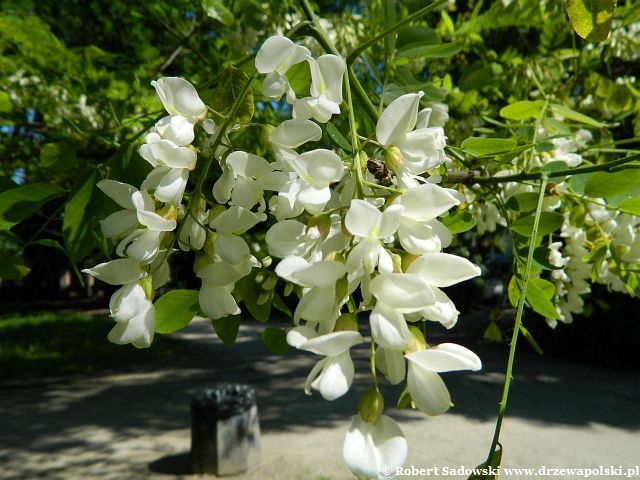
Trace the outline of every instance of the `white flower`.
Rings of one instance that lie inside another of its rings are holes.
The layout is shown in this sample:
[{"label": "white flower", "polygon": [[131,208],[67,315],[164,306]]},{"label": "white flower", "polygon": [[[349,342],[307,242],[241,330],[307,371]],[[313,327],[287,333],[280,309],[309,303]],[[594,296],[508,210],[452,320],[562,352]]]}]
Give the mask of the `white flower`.
[{"label": "white flower", "polygon": [[426,350],[410,353],[405,356],[408,361],[407,386],[412,399],[418,409],[429,415],[439,415],[448,410],[452,405],[450,395],[439,373],[451,371],[466,370],[476,371],[481,369],[482,365],[481,361],[477,355],[463,346],[450,343],[445,343]]},{"label": "white flower", "polygon": [[375,424],[365,422],[359,414],[352,417],[352,422],[346,435],[343,447],[343,457],[352,472],[360,479],[372,479],[381,480],[394,478],[397,469],[403,466],[406,460],[408,449],[407,442],[402,431],[396,422],[387,416],[382,415]]},{"label": "white flower", "polygon": [[347,261],[350,281],[361,276],[365,273],[372,273],[377,266],[380,272],[389,273],[393,271],[393,262],[391,256],[381,244],[381,240],[392,236],[397,230],[404,207],[397,204],[391,205],[382,212],[368,202],[358,199],[353,199],[345,217],[345,228],[358,239],[358,243],[349,254]]},{"label": "white flower", "polygon": [[170,231],[176,228],[176,220],[167,220],[155,212],[155,206],[153,200],[145,191],[141,191],[130,185],[112,180],[101,180],[97,185],[102,191],[124,209],[113,213],[100,222],[103,235],[108,238],[114,238],[129,234],[135,230],[139,224],[158,231]]},{"label": "white flower", "polygon": [[255,61],[255,65],[258,72],[267,75],[263,83],[263,95],[279,100],[286,92],[287,101],[292,104],[295,100],[295,93],[291,87],[286,74],[291,66],[311,58],[311,52],[305,47],[299,46],[293,43],[290,39],[280,36],[272,36],[265,41],[257,53]]},{"label": "white flower", "polygon": [[316,149],[299,155],[294,150],[284,150],[280,151],[282,164],[292,170],[287,181],[278,188],[279,192],[277,196],[272,197],[270,201],[270,207],[278,219],[290,218],[299,215],[304,210],[312,214],[318,214],[323,210],[331,198],[330,184],[337,182],[342,178],[345,170],[343,162],[335,152],[323,149]]},{"label": "white flower", "polygon": [[376,343],[387,349],[403,351],[411,340],[411,335],[409,331],[403,314],[422,311],[434,303],[434,296],[430,288],[416,275],[400,273],[384,273],[372,279],[368,289],[377,300],[376,305],[370,316],[372,335]]},{"label": "white flower", "polygon": [[423,92],[403,95],[395,100],[384,110],[377,123],[376,130],[376,137],[379,143],[387,148],[386,159],[387,166],[396,173],[399,186],[406,188],[412,188],[418,184],[415,176],[422,174],[444,162],[445,158],[444,150],[445,144],[444,130],[440,127],[430,127],[413,130],[417,122],[419,102]]},{"label": "white flower", "polygon": [[249,209],[258,203],[264,205],[262,180],[266,185],[270,186],[269,179],[272,175],[273,165],[260,156],[241,151],[235,151],[226,158],[226,163],[221,176],[214,185],[213,194],[216,201],[222,204],[227,203]]},{"label": "white flower", "polygon": [[189,170],[185,168],[175,168],[164,166],[157,166],[148,174],[141,186],[143,190],[153,191],[153,195],[158,201],[171,204],[177,207],[180,205],[188,180]]},{"label": "white flower", "polygon": [[192,170],[195,168],[197,157],[195,150],[191,147],[180,146],[167,139],[162,138],[158,133],[153,132],[146,135],[144,144],[140,146],[139,153],[146,161],[154,167],[161,166],[165,166],[177,169],[185,169]]},{"label": "white flower", "polygon": [[99,280],[112,285],[123,285],[132,283],[146,276],[147,272],[140,266],[139,262],[126,258],[122,258],[99,264],[91,268],[82,270],[83,272],[91,275]]},{"label": "white flower", "polygon": [[426,289],[430,290],[434,297],[434,303],[420,310],[421,318],[438,322],[447,328],[454,326],[459,314],[453,303],[440,288],[448,287],[482,274],[480,268],[464,258],[446,253],[430,253],[423,255],[411,263],[407,269],[407,274],[415,274],[424,284]]},{"label": "white flower", "polygon": [[346,66],[345,61],[338,56],[327,54],[319,57],[315,60],[310,60],[312,82],[310,90],[311,97],[296,100],[293,109],[293,118],[301,120],[312,118],[321,123],[325,123],[329,121],[332,115],[340,113],[340,105],[342,101],[342,81]]},{"label": "white flower", "polygon": [[220,213],[210,221],[210,226],[216,230],[217,235],[214,244],[217,255],[226,263],[236,266],[248,262],[257,266],[257,260],[250,253],[249,247],[244,239],[238,236],[256,225],[258,223],[266,220],[266,214],[262,213],[255,213],[242,207],[233,206]]},{"label": "white flower", "polygon": [[188,81],[178,77],[166,77],[150,83],[155,89],[159,98],[167,112],[172,115],[180,115],[189,118],[203,119],[206,114],[206,106],[202,101],[193,85]]},{"label": "white flower", "polygon": [[185,146],[190,144],[194,139],[194,125],[190,119],[181,115],[171,115],[161,119],[156,123],[155,128],[156,132],[163,138],[168,140],[179,146]]},{"label": "white flower", "polygon": [[112,294],[110,302],[110,313],[116,324],[109,333],[107,338],[110,342],[121,345],[130,343],[137,348],[145,348],[150,346],[154,338],[155,324],[155,312],[153,304],[147,297],[139,281],[125,285]]},{"label": "white flower", "polygon": [[301,257],[289,256],[282,260],[276,268],[276,274],[282,278],[297,285],[304,287],[304,291],[294,313],[294,323],[299,324],[301,319],[314,324],[319,324],[321,333],[331,331],[339,314],[340,306],[345,302],[347,298],[338,298],[336,294],[336,282],[347,274],[345,264],[335,261],[322,261],[311,263]]},{"label": "white flower", "polygon": [[276,151],[277,157],[280,149],[294,149],[310,141],[317,141],[321,139],[322,135],[322,130],[320,126],[310,120],[285,120],[271,132],[269,139]]},{"label": "white flower", "polygon": [[245,275],[226,263],[222,262],[216,262],[203,267],[198,271],[197,276],[202,280],[202,284],[199,294],[199,305],[203,312],[211,319],[216,319],[230,315],[235,315],[240,313],[240,309],[231,293],[234,289],[235,283]]},{"label": "white flower", "polygon": [[398,229],[398,237],[401,244],[408,253],[419,255],[425,253],[437,252],[451,243],[452,235],[444,225],[439,222],[436,218],[460,203],[445,189],[434,184],[426,183],[413,188],[394,201],[404,207]]},{"label": "white flower", "polygon": [[209,212],[201,210],[196,210],[191,212],[183,219],[184,223],[178,239],[180,249],[186,251],[190,250],[197,251],[203,248],[206,238],[206,231],[203,227],[207,222]]},{"label": "white flower", "polygon": [[306,326],[293,328],[287,335],[287,342],[293,347],[326,357],[315,364],[308,376],[305,383],[305,393],[310,394],[311,388],[318,390],[325,400],[335,400],[348,392],[354,377],[354,366],[349,351],[352,346],[364,342],[359,332],[348,331],[333,332],[318,336],[314,330]]}]

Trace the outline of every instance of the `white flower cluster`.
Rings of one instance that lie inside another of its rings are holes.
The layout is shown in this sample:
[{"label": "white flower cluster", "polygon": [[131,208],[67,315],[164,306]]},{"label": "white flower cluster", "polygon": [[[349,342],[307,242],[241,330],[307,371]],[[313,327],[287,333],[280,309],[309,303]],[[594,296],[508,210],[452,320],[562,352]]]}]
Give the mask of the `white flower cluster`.
[{"label": "white flower cluster", "polygon": [[[307,145],[322,138],[322,124],[341,112],[345,60],[335,55],[312,56],[309,50],[282,36],[268,38],[256,55],[256,69],[264,75],[263,94],[278,101],[283,95],[292,107],[292,119],[283,121],[269,135],[274,161],[243,151],[216,150],[221,173],[213,188],[214,205],[195,192],[186,208],[181,204],[190,171],[196,166],[197,151],[191,146],[194,125],[202,120],[204,129],[212,135],[225,135],[211,120],[205,120],[206,108],[191,83],[178,78],[165,78],[153,83],[169,115],[158,122],[139,152],[154,168],[140,188],[105,179],[98,186],[124,208],[101,222],[105,237],[122,238],[116,250],[120,258],[85,271],[106,282],[123,286],[111,297],[111,315],[117,323],[108,338],[113,342],[149,346],[154,332],[153,290],[168,281],[168,258],[176,241],[181,249],[199,251],[194,270],[203,283],[198,296],[201,312],[213,319],[241,313],[233,291],[237,282],[260,265],[242,234],[271,217],[276,221],[267,229],[265,240],[269,255],[280,260],[274,271],[300,296],[286,340],[292,346],[321,356],[306,380],[305,391],[317,390],[327,401],[338,398],[348,392],[356,372],[349,350],[365,342],[358,328],[358,314],[368,311],[375,366],[392,385],[406,382],[412,405],[429,415],[443,414],[452,402],[439,372],[481,369],[481,360],[471,351],[457,344],[428,345],[422,333],[426,321],[439,322],[447,328],[455,326],[459,313],[442,288],[479,276],[481,270],[467,259],[442,252],[452,242],[452,235],[437,218],[460,203],[455,192],[441,187],[425,175],[444,162],[445,135],[441,126],[429,125],[430,108],[419,111],[421,92],[402,95],[389,104],[380,117],[370,143],[377,146],[371,155],[387,173],[384,181],[366,170],[364,151],[349,155]],[[375,378],[373,390],[363,398],[344,443],[344,457],[351,470],[361,478],[387,478],[385,467],[403,465],[408,447],[399,426],[384,413]],[[286,75],[291,66],[307,61],[312,75],[308,96],[298,99]]]},{"label": "white flower cluster", "polygon": [[[123,285],[111,296],[110,307],[111,316],[116,322],[107,339],[118,344],[130,343],[139,348],[150,347],[155,332],[155,313],[153,305],[154,290],[164,285],[169,280],[169,268],[167,258],[171,251],[173,232],[177,227],[178,213],[187,182],[189,172],[195,168],[197,156],[195,149],[190,145],[194,139],[194,126],[205,117],[206,107],[191,84],[182,78],[168,77],[152,83],[169,116],[162,118],[145,138],[145,142],[139,150],[141,156],[154,167],[143,183],[140,190],[131,185],[113,180],[101,180],[97,186],[123,209],[115,212],[101,222],[102,233],[106,238],[121,239],[116,249],[119,258],[83,271],[111,285]],[[190,238],[192,243],[204,238],[199,226],[187,223],[181,232],[192,232]]]}]

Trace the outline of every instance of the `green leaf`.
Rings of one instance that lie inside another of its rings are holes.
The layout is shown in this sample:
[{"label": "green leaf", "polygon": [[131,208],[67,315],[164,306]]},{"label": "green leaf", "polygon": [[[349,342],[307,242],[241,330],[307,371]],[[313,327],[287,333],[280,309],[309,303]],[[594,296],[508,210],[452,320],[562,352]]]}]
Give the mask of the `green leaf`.
[{"label": "green leaf", "polygon": [[636,197],[634,198],[630,198],[623,201],[619,204],[619,209],[631,215],[640,216],[640,197]]},{"label": "green leaf", "polygon": [[610,30],[616,4],[616,0],[566,0],[566,9],[571,24],[576,33],[582,38],[591,41],[598,42],[606,39]]},{"label": "green leaf", "polygon": [[525,212],[535,210],[537,206],[539,194],[534,192],[526,192],[517,194],[509,198],[505,204],[505,207],[511,210],[518,212]]},{"label": "green leaf", "polygon": [[345,138],[338,129],[331,121],[326,124],[326,131],[330,140],[337,146],[342,149],[348,154],[352,154],[352,148],[350,143]]},{"label": "green leaf", "polygon": [[540,100],[533,101],[525,100],[516,102],[502,108],[499,113],[501,117],[514,120],[520,120],[534,118],[538,117],[544,104],[544,101]]},{"label": "green leaf", "polygon": [[441,218],[441,222],[448,228],[451,233],[456,234],[461,233],[467,231],[471,229],[476,225],[476,221],[472,214],[468,211],[464,210],[459,210],[454,213],[447,216]]},{"label": "green leaf", "polygon": [[527,330],[521,322],[520,327],[520,331],[524,337],[536,352],[541,355],[544,353],[543,351],[537,342],[528,330],[528,328]]},{"label": "green leaf", "polygon": [[495,321],[491,321],[488,326],[484,332],[483,336],[487,341],[502,342],[502,334],[498,326]]},{"label": "green leaf", "polygon": [[408,389],[408,385],[407,387],[406,384],[400,395],[397,401],[397,407],[398,409],[402,409],[411,407],[412,401],[411,395]]},{"label": "green leaf", "polygon": [[529,280],[525,297],[528,304],[534,311],[546,318],[557,319],[559,316],[551,300],[555,291],[554,285],[546,280],[538,278],[534,278]]},{"label": "green leaf", "polygon": [[434,29],[424,26],[407,26],[402,28],[398,31],[397,46],[398,50],[405,50],[416,47],[426,45],[431,45],[439,43],[439,39]]},{"label": "green leaf", "polygon": [[286,304],[278,293],[274,291],[273,295],[272,302],[273,307],[283,313],[292,320],[294,318],[290,309]]},{"label": "green leaf", "polygon": [[508,285],[508,289],[507,291],[509,300],[511,305],[516,308],[518,304],[520,296],[520,286],[515,275],[513,275],[510,280]]},{"label": "green leaf", "polygon": [[602,128],[607,125],[588,116],[581,113],[575,111],[565,106],[558,104],[551,104],[550,107],[553,113],[562,116],[566,119],[572,120],[576,122],[592,126],[596,128]]},{"label": "green leaf", "polygon": [[196,290],[173,290],[161,296],[154,304],[156,325],[155,332],[164,334],[173,333],[181,329],[189,323],[197,314],[199,310],[198,298],[199,292]]},{"label": "green leaf", "polygon": [[[541,212],[537,235],[541,236],[549,234],[560,228],[564,220],[563,215],[555,212]],[[511,225],[511,229],[517,233],[524,236],[531,236],[535,217],[536,215],[532,214],[516,219]]]},{"label": "green leaf", "polygon": [[[237,293],[236,297],[238,301],[242,300],[247,309],[254,319],[259,322],[264,323],[268,321],[270,317],[274,290],[263,291],[255,281],[255,277],[258,272],[256,268],[252,273],[239,280],[236,284],[234,293]],[[259,301],[263,295],[269,296],[263,301]]]},{"label": "green leaf", "polygon": [[8,93],[4,91],[0,91],[0,113],[9,113],[13,111],[13,105],[11,101],[10,97]]},{"label": "green leaf", "polygon": [[4,230],[12,227],[40,209],[47,202],[65,193],[65,190],[57,186],[41,183],[36,183],[21,186],[0,193],[0,230]]},{"label": "green leaf", "polygon": [[416,58],[416,57],[429,59],[444,58],[450,57],[461,51],[462,47],[453,43],[440,43],[438,44],[413,46],[402,50],[398,52],[398,57],[409,58]]},{"label": "green leaf", "polygon": [[603,172],[594,173],[586,182],[584,191],[586,195],[596,198],[608,198],[623,194],[637,186],[640,182],[640,170],[634,169],[630,170],[626,170],[613,173]]},{"label": "green leaf", "polygon": [[[395,0],[382,0],[382,21],[384,30],[386,30],[393,26],[396,22],[396,15]],[[392,58],[390,57],[395,48],[397,38],[398,34],[395,31],[392,35],[388,35],[384,38],[386,59]]]},{"label": "green leaf", "polygon": [[[212,108],[217,113],[213,115],[214,119],[217,123],[224,121],[223,116],[229,115],[233,105],[249,81],[249,77],[241,70],[230,65],[225,71],[222,76],[222,80],[213,92]],[[254,113],[254,98],[252,89],[250,88],[238,108],[234,120],[238,123],[250,123]]]},{"label": "green leaf", "polygon": [[225,345],[234,345],[239,329],[241,315],[234,315],[212,320],[212,324],[217,335]]},{"label": "green leaf", "polygon": [[261,336],[263,343],[270,352],[277,354],[285,354],[289,348],[286,338],[287,332],[283,329],[272,327],[262,329]]},{"label": "green leaf", "polygon": [[67,171],[76,165],[77,155],[77,151],[76,147],[66,142],[61,141],[44,145],[40,152],[40,163],[42,167],[53,170],[57,173]]},{"label": "green leaf", "polygon": [[78,260],[86,256],[93,246],[93,238],[92,234],[93,220],[89,218],[91,213],[88,207],[95,190],[95,187],[99,174],[97,170],[92,170],[89,174],[78,186],[71,194],[65,206],[63,221],[63,239],[70,257],[76,260]]},{"label": "green leaf", "polygon": [[230,26],[234,24],[234,17],[232,13],[224,4],[222,0],[202,0],[202,7],[207,15],[212,18],[219,21],[226,26]]},{"label": "green leaf", "polygon": [[7,280],[13,280],[23,278],[30,272],[30,268],[26,266],[23,259],[17,256],[4,252],[0,252],[0,279]]},{"label": "green leaf", "polygon": [[511,150],[516,147],[517,143],[516,141],[512,139],[477,137],[471,137],[464,140],[461,145],[464,151],[473,156],[478,157],[488,156],[506,152]]}]

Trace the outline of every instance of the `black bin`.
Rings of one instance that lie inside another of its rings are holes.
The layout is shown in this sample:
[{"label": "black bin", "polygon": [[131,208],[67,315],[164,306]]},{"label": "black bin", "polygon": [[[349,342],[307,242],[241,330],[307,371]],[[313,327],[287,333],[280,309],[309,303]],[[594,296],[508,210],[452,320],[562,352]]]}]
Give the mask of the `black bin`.
[{"label": "black bin", "polygon": [[192,432],[191,451],[193,474],[210,473],[220,476],[237,474],[248,470],[259,463],[261,450],[259,437],[260,433],[255,392],[246,385],[236,384],[220,384],[201,391],[194,396],[191,403]]}]

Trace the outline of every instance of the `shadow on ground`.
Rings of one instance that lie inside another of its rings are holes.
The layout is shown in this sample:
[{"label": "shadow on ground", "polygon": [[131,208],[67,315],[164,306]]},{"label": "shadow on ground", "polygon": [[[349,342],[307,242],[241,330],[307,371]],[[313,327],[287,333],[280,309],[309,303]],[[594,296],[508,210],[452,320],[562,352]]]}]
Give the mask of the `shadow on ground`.
[{"label": "shadow on ground", "polygon": [[[345,425],[367,383],[367,348],[353,350],[358,376],[350,393],[334,402],[323,401],[318,395],[307,397],[302,390],[304,379],[317,359],[311,354],[290,351],[286,358],[267,353],[260,340],[260,326],[249,324],[242,328],[236,347],[225,347],[216,339],[208,322],[196,321],[176,337],[188,347],[179,356],[138,367],[132,366],[126,372],[112,371],[98,375],[75,377],[42,383],[3,385],[0,406],[3,427],[0,433],[0,460],[6,467],[0,478],[66,478],[69,471],[86,467],[99,470],[102,461],[110,473],[102,478],[137,478],[145,471],[176,475],[189,474],[189,464],[188,451],[189,399],[199,390],[220,382],[243,382],[256,389],[262,431],[266,434],[329,428],[336,425]],[[508,415],[542,423],[578,426],[601,424],[629,431],[640,429],[640,419],[637,415],[637,400],[640,396],[639,375],[635,372],[589,366],[548,356],[540,356],[523,347],[517,359]],[[503,379],[507,352],[505,346],[474,341],[468,332],[455,331],[434,334],[431,342],[452,341],[471,347],[483,360],[483,371],[478,373],[452,373],[444,375],[455,405],[449,414],[463,417],[475,422],[492,421],[495,417]],[[174,430],[184,430],[183,440],[169,449],[161,447]],[[405,422],[421,421],[421,417],[410,411],[396,411],[393,416]],[[155,457],[141,466],[139,462],[150,450],[171,453]],[[385,398],[395,399],[401,390],[385,385]],[[134,461],[139,471],[130,467]]]}]

